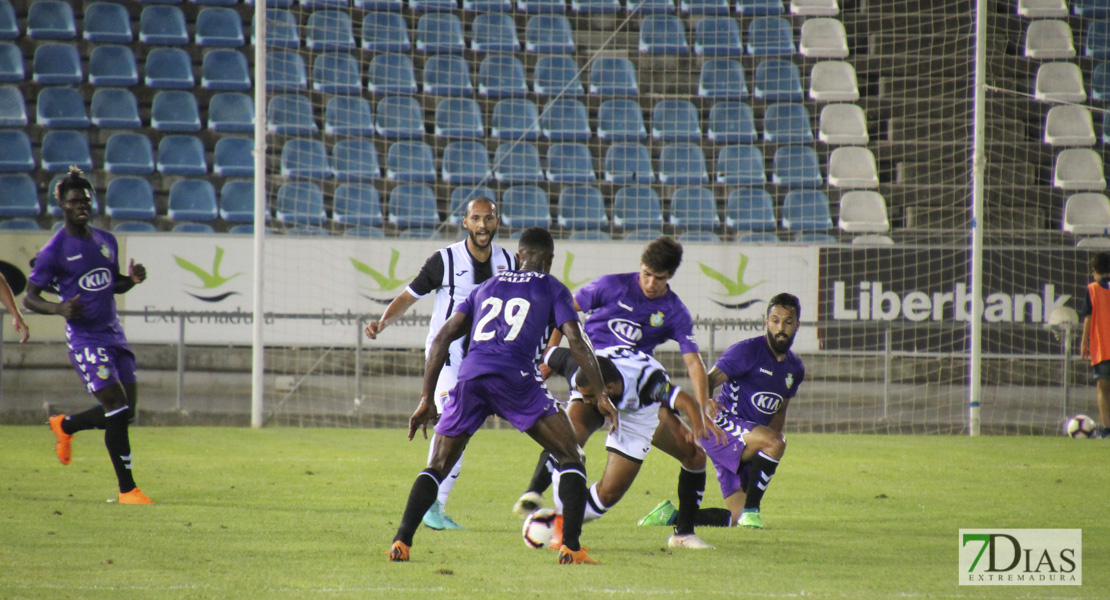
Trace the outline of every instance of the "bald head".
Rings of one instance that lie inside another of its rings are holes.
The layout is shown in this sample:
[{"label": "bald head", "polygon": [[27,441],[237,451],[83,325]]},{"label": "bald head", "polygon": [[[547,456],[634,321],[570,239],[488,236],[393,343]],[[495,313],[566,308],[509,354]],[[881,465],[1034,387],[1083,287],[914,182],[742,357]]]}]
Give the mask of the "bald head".
[{"label": "bald head", "polygon": [[467,203],[467,210],[463,225],[468,233],[468,245],[470,252],[480,259],[485,260],[491,250],[491,245],[499,225],[499,217],[496,204],[490,198],[478,197]]}]

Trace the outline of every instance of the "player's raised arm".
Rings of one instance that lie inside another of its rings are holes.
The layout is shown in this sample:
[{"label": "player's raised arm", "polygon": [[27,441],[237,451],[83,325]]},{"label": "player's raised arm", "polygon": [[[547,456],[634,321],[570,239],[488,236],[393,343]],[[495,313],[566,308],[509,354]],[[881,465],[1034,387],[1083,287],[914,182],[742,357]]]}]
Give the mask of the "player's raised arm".
[{"label": "player's raised arm", "polygon": [[596,406],[598,410],[606,419],[610,421],[615,430],[618,426],[618,414],[605,392],[604,380],[591,344],[583,332],[580,323],[575,320],[564,322],[560,329],[567,340],[571,352],[591,388],[599,391],[596,395]]},{"label": "player's raised arm", "polygon": [[408,439],[412,439],[417,428],[421,427],[425,438],[427,438],[426,426],[428,422],[437,415],[437,410],[432,400],[437,382],[441,371],[446,361],[451,343],[469,331],[471,323],[470,315],[466,312],[455,312],[444,324],[435,337],[428,353],[420,404],[410,419]]},{"label": "player's raised arm", "polygon": [[122,294],[127,292],[134,288],[134,286],[145,281],[147,275],[145,267],[141,264],[136,264],[133,258],[131,259],[127,276],[121,273],[116,275],[113,291],[117,294]]}]

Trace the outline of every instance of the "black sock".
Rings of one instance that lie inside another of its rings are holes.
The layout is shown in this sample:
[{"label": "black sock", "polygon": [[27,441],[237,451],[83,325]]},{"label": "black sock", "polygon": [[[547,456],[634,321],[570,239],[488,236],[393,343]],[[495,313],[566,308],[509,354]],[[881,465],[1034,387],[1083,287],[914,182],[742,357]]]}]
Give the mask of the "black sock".
[{"label": "black sock", "polygon": [[588,492],[586,482],[585,467],[580,463],[570,463],[559,466],[560,480],[558,488],[559,497],[563,506],[563,544],[573,551],[577,551],[581,549],[579,540],[581,532]]},{"label": "black sock", "polygon": [[681,468],[678,480],[678,510],[675,523],[674,532],[679,535],[692,534],[701,502],[703,498],[706,481],[706,473],[704,469],[698,472],[690,471],[685,468]]},{"label": "black sock", "polygon": [[555,465],[550,453],[543,451],[540,455],[527,491],[537,493],[542,495],[550,486],[552,481],[551,473]]},{"label": "black sock", "polygon": [[79,413],[69,415],[62,420],[61,427],[64,433],[72,435],[80,431],[95,429],[104,430],[106,425],[106,419],[103,408],[98,404],[87,410]]},{"label": "black sock", "polygon": [[751,462],[750,477],[747,489],[744,510],[759,510],[762,497],[778,465],[779,461],[760,451]]},{"label": "black sock", "polygon": [[128,493],[136,487],[131,471],[132,461],[128,429],[128,412],[125,407],[110,414],[106,415],[105,434],[105,445],[110,455],[111,461],[117,476],[120,493]]},{"label": "black sock", "polygon": [[729,527],[731,524],[731,511],[725,508],[703,508],[699,510],[694,523],[698,526],[723,527]]},{"label": "black sock", "polygon": [[412,545],[413,537],[422,520],[424,515],[436,500],[440,484],[444,477],[436,470],[428,467],[420,473],[414,482],[399,526],[393,541],[400,541],[408,546]]}]

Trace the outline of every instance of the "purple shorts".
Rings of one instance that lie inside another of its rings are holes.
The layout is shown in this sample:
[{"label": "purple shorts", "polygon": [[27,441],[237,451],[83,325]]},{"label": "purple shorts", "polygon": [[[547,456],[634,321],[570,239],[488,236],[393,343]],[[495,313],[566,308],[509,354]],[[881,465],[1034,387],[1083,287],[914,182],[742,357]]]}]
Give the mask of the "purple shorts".
[{"label": "purple shorts", "polygon": [[727,441],[723,444],[708,444],[703,439],[703,448],[713,463],[716,471],[723,498],[727,498],[737,492],[745,489],[747,480],[750,463],[741,463],[741,457],[746,447],[742,437],[760,424],[750,421],[725,419],[717,421],[726,434]]},{"label": "purple shorts", "polygon": [[127,345],[71,344],[69,351],[71,362],[85,385],[88,393],[94,393],[118,383],[131,385],[137,381],[135,356]]},{"label": "purple shorts", "polygon": [[557,413],[556,398],[531,374],[509,377],[498,374],[488,374],[472,379],[459,381],[451,391],[435,430],[437,434],[446,436],[473,435],[481,426],[489,415],[495,414],[506,420],[521,432],[526,431],[542,418]]}]

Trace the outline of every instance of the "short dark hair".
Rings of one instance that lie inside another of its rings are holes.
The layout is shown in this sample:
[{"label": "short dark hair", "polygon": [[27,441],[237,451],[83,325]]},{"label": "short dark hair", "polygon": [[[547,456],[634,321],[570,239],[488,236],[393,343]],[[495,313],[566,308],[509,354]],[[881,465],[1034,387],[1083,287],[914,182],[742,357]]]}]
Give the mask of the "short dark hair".
[{"label": "short dark hair", "polygon": [[651,270],[660,273],[675,274],[682,261],[683,249],[681,244],[673,238],[662,236],[649,243],[645,248],[641,256],[641,262]]},{"label": "short dark hair", "polygon": [[497,204],[494,200],[483,193],[476,194],[478,195],[470,197],[468,201],[466,202],[464,210],[465,214],[469,214],[473,204],[479,202],[485,202],[490,204],[494,211],[495,215],[499,215],[499,208]]},{"label": "short dark hair", "polygon": [[1104,252],[1099,252],[1092,256],[1089,261],[1089,266],[1093,272],[1106,276],[1110,274],[1110,252]]},{"label": "short dark hair", "polygon": [[70,191],[75,189],[88,191],[91,198],[93,191],[93,185],[84,177],[84,173],[76,166],[70,166],[69,171],[67,176],[59,180],[54,190],[55,199],[60,203]]},{"label": "short dark hair", "polygon": [[[603,381],[606,385],[614,383],[622,383],[622,377],[620,372],[613,361],[607,357],[597,356],[597,361],[599,366]],[[588,381],[583,371],[579,369],[576,374],[575,381],[576,388],[588,384]]]},{"label": "short dark hair", "polygon": [[783,292],[772,297],[768,303],[766,315],[769,315],[773,307],[778,306],[793,310],[797,318],[801,318],[801,306],[798,297],[792,294]]},{"label": "short dark hair", "polygon": [[518,246],[522,248],[527,248],[532,250],[543,251],[554,254],[554,241],[549,231],[542,227],[530,227],[522,232],[520,237]]}]

